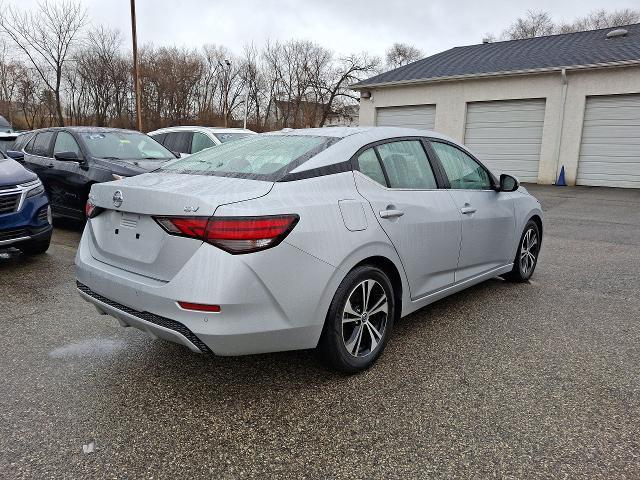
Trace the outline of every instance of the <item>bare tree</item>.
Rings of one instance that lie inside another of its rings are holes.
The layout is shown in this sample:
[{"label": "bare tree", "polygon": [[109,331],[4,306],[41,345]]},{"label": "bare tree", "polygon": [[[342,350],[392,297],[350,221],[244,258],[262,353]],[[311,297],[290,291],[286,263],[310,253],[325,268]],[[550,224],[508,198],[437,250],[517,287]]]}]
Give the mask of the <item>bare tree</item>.
[{"label": "bare tree", "polygon": [[78,34],[86,22],[86,12],[79,4],[69,0],[64,0],[60,3],[54,3],[49,0],[44,0],[34,12],[22,11],[11,6],[0,12],[0,31],[4,32],[13,42],[19,51],[25,55],[47,87],[53,93],[58,125],[64,125],[64,121],[61,94],[64,69],[72,46]]},{"label": "bare tree", "polygon": [[640,22],[640,10],[634,9],[626,9],[610,11],[600,9],[591,12],[585,16],[579,17],[572,21],[567,23],[556,24],[548,12],[528,10],[524,17],[520,17],[503,32],[502,37],[508,40],[530,38],[547,35],[608,28],[627,25]]},{"label": "bare tree", "polygon": [[13,122],[13,115],[14,107],[13,103],[16,92],[18,88],[19,78],[22,71],[22,66],[19,62],[8,58],[6,45],[3,41],[0,45],[0,99],[6,111],[7,119],[11,125]]},{"label": "bare tree", "polygon": [[640,22],[640,10],[630,9],[615,10],[610,12],[604,9],[600,9],[591,12],[585,16],[576,18],[573,22],[560,24],[557,28],[558,33],[567,33],[579,31],[607,28],[622,26]]},{"label": "bare tree", "polygon": [[419,49],[414,46],[403,43],[394,43],[386,52],[385,56],[387,68],[392,69],[400,67],[418,60],[424,57],[424,53]]},{"label": "bare tree", "polygon": [[503,38],[510,40],[530,38],[553,34],[556,27],[549,13],[541,11],[528,10],[524,17],[520,17],[503,32]]},{"label": "bare tree", "polygon": [[352,84],[364,79],[368,75],[377,70],[380,64],[380,59],[376,57],[371,57],[366,53],[362,53],[358,55],[353,54],[340,59],[338,65],[330,71],[330,75],[326,78],[319,78],[318,99],[323,107],[322,112],[322,116],[318,124],[320,127],[324,125],[329,115],[339,110],[344,109],[345,104],[354,104],[358,99],[348,87]]}]

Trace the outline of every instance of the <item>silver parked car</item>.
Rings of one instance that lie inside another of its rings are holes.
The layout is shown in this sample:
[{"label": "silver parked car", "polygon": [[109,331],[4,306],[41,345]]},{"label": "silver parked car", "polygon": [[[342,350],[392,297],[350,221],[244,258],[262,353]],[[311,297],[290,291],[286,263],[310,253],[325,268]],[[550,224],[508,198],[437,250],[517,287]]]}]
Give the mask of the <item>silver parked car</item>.
[{"label": "silver parked car", "polygon": [[252,135],[257,134],[249,129],[218,127],[194,126],[177,126],[162,128],[148,133],[148,135],[174,153],[178,153],[183,157],[199,152],[199,151]]},{"label": "silver parked car", "polygon": [[116,317],[123,326],[133,326],[198,351],[227,356],[316,347],[327,364],[341,371],[356,372],[369,366],[383,351],[395,320],[450,294],[499,275],[515,281],[528,281],[536,266],[542,238],[542,214],[539,202],[509,175],[494,176],[466,148],[437,133],[388,127],[289,130],[247,137],[164,165],[160,171],[93,186],[87,208],[87,222],[77,256],[77,285],[81,295],[101,312]]}]

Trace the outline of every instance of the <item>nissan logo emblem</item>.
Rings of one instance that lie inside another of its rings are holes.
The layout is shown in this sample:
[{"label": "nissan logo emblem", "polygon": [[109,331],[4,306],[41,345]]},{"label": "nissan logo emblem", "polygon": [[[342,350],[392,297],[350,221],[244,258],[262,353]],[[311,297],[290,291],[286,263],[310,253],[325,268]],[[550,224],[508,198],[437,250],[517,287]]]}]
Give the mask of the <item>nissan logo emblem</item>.
[{"label": "nissan logo emblem", "polygon": [[113,201],[113,205],[117,208],[118,208],[122,205],[123,201],[123,195],[121,191],[117,190],[114,194],[112,199]]}]

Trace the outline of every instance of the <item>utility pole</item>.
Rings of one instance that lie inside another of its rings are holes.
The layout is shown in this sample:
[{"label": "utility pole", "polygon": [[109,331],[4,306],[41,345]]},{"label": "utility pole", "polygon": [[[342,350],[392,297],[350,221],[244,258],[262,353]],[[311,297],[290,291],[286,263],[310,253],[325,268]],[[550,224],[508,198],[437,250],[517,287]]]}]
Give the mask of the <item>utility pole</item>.
[{"label": "utility pole", "polygon": [[249,90],[249,85],[248,80],[245,81],[246,85],[245,88],[246,88],[244,104],[244,113],[243,128],[246,129],[247,127],[247,116],[248,110]]},{"label": "utility pole", "polygon": [[139,75],[139,68],[137,50],[136,14],[135,11],[135,0],[130,0],[131,6],[131,19],[132,35],[133,57],[133,68],[134,84],[136,108],[136,127],[138,131],[142,132],[141,102],[140,82]]}]

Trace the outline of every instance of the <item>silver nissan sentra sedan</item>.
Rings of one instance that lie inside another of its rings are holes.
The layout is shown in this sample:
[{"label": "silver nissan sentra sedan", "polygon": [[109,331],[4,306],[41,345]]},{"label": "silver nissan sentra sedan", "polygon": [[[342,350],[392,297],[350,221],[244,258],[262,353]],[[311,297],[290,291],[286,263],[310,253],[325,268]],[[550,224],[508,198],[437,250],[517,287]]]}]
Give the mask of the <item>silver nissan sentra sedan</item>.
[{"label": "silver nissan sentra sedan", "polygon": [[200,352],[229,355],[315,348],[328,366],[350,374],[369,367],[383,351],[396,320],[443,297],[498,275],[516,282],[526,282],[535,271],[543,232],[541,205],[510,175],[494,175],[464,147],[436,132],[387,127],[286,130],[251,136],[165,164],[159,171],[93,186],[86,209],[87,222],[76,258],[78,291],[102,313],[112,315],[124,326],[132,326]]}]

